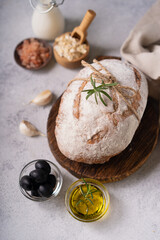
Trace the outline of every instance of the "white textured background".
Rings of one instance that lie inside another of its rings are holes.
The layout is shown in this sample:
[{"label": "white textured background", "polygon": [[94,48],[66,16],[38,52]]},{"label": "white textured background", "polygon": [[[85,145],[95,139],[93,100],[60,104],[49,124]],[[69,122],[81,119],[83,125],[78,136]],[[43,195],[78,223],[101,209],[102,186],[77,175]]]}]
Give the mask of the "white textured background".
[{"label": "white textured background", "polygon": [[[77,240],[100,240],[104,239],[113,240],[160,240],[160,234],[160,149],[158,149],[158,145],[150,157],[141,169],[131,176],[124,180],[116,183],[105,184],[111,196],[111,204],[108,213],[105,217],[98,221],[93,223],[81,223],[72,218],[65,209],[64,200],[65,193],[68,187],[76,178],[71,175],[57,163],[51,153],[46,139],[42,137],[30,138],[20,135],[18,128],[19,122],[23,119],[29,120],[45,133],[46,129],[46,124],[51,105],[43,108],[29,105],[24,105],[27,103],[40,92],[46,89],[52,90],[55,96],[54,101],[64,90],[68,83],[75,75],[78,70],[68,70],[56,64],[54,60],[43,70],[36,72],[26,71],[15,64],[13,57],[13,52],[15,47],[22,39],[34,36],[31,27],[31,22],[32,10],[28,1],[16,0],[17,1],[5,0],[0,0],[0,115],[0,198],[0,240],[47,240],[51,239],[60,240],[76,239]],[[125,1],[119,0],[88,0],[84,1],[72,0],[66,0],[63,6],[60,8],[66,19],[66,31],[71,31],[75,26],[79,24],[87,9],[92,9],[96,11],[97,15],[88,32],[88,39],[91,45],[92,50],[91,57],[99,55],[119,55],[119,50],[121,45],[135,24],[139,20],[155,1],[153,0],[129,0]],[[18,179],[21,168],[27,163],[35,158],[42,158],[51,160],[59,166],[62,172],[64,179],[64,183],[61,191],[58,197],[51,201],[43,203],[38,203],[30,201],[21,194],[18,187]]]}]

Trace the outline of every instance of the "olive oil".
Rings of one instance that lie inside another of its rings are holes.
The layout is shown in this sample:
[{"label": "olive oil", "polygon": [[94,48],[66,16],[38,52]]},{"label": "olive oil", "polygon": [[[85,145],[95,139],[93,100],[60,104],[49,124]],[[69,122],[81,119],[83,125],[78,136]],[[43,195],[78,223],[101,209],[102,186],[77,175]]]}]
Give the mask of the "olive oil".
[{"label": "olive oil", "polygon": [[70,196],[69,203],[71,210],[74,214],[76,216],[84,220],[93,220],[96,218],[100,217],[103,212],[105,208],[106,202],[103,192],[97,187],[91,184],[89,184],[85,183],[78,186],[72,191]]}]

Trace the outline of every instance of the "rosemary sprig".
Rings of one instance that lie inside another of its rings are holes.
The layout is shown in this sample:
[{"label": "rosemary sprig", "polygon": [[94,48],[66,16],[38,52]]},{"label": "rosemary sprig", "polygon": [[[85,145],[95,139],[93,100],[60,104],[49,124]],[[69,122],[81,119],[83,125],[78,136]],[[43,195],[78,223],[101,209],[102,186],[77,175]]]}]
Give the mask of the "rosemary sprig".
[{"label": "rosemary sprig", "polygon": [[[97,192],[100,190],[91,189],[91,185],[86,182],[84,178],[82,178],[82,179],[86,186],[87,191],[85,193],[84,190],[83,191],[82,186],[80,186],[80,190],[82,195],[84,199],[83,201],[83,199],[79,199],[76,204],[77,207],[81,202],[85,204],[87,209],[86,212],[87,210],[87,215],[88,213],[89,208],[87,203],[86,200],[88,201],[93,205],[94,205],[92,200],[91,200],[92,199],[94,198],[93,195],[93,193]],[[90,196],[91,198],[90,200]]]},{"label": "rosemary sprig", "polygon": [[87,92],[86,100],[92,95],[94,94],[95,100],[98,105],[98,102],[97,97],[99,97],[102,103],[106,106],[107,106],[107,105],[104,100],[102,96],[103,95],[107,96],[112,102],[112,98],[111,97],[105,90],[109,88],[110,87],[116,86],[118,84],[117,82],[106,84],[102,79],[102,84],[97,87],[96,85],[96,81],[94,80],[93,79],[91,74],[91,83],[93,87],[93,89],[89,89],[81,91],[83,92]]}]

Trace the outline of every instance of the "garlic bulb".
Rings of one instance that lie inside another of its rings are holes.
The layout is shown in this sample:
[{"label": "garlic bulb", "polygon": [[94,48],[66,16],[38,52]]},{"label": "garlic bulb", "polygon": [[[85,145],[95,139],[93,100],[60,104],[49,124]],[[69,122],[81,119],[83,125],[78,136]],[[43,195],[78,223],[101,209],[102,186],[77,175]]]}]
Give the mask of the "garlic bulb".
[{"label": "garlic bulb", "polygon": [[19,129],[22,134],[30,137],[42,135],[40,136],[46,136],[42,133],[34,126],[29,122],[25,120],[21,121],[21,122],[19,126]]},{"label": "garlic bulb", "polygon": [[46,90],[42,92],[35,97],[30,103],[33,103],[37,105],[42,106],[46,105],[50,103],[53,97],[53,95],[51,91],[50,90]]}]

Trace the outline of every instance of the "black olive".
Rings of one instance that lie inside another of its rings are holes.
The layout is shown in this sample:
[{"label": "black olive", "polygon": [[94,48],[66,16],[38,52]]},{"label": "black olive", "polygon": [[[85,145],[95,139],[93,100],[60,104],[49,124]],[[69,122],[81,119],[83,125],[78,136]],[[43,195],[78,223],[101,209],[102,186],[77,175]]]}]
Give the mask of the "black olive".
[{"label": "black olive", "polygon": [[24,189],[28,191],[30,191],[32,188],[32,184],[33,182],[31,177],[27,175],[26,175],[22,177],[20,181],[20,186]]},{"label": "black olive", "polygon": [[53,188],[50,184],[46,183],[44,184],[39,186],[38,193],[43,197],[47,197],[51,196],[53,192]]},{"label": "black olive", "polygon": [[38,169],[44,170],[48,175],[51,171],[51,168],[49,164],[44,160],[38,160],[35,165],[35,168]]},{"label": "black olive", "polygon": [[31,190],[31,195],[33,196],[40,197],[39,192],[38,194],[38,190]]},{"label": "black olive", "polygon": [[40,183],[38,183],[34,181],[33,180],[32,189],[33,190],[38,190],[38,189],[40,185]]},{"label": "black olive", "polygon": [[36,170],[31,171],[29,175],[30,175],[31,179],[32,177],[33,179],[36,183],[42,183],[46,182],[48,175],[46,172],[40,169],[36,169]]},{"label": "black olive", "polygon": [[48,183],[54,188],[56,184],[56,177],[54,175],[50,174],[47,179],[47,183]]}]

